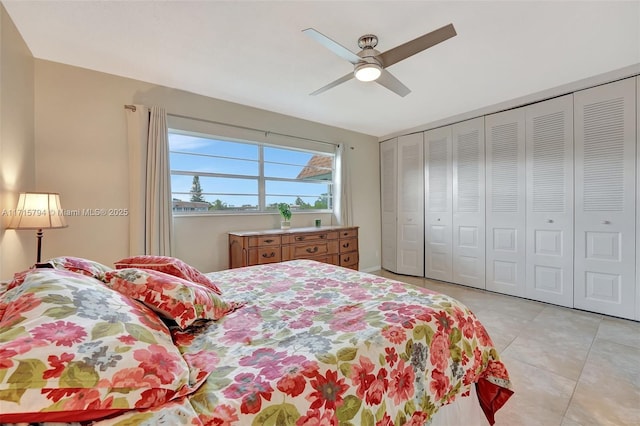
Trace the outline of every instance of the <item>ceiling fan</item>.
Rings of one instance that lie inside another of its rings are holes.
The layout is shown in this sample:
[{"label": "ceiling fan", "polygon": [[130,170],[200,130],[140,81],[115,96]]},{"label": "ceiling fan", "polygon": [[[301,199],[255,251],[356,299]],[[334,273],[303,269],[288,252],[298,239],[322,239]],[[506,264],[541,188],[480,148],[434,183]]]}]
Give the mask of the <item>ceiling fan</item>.
[{"label": "ceiling fan", "polygon": [[311,95],[316,95],[347,81],[354,77],[362,81],[374,81],[402,97],[410,93],[408,88],[389,72],[386,68],[413,55],[444,41],[456,35],[453,24],[449,24],[403,44],[381,53],[375,49],[378,42],[377,36],[370,34],[362,35],[358,41],[358,45],[361,49],[359,53],[354,53],[345,47],[312,28],[305,29],[303,32],[342,58],[354,64],[354,71],[311,93]]}]

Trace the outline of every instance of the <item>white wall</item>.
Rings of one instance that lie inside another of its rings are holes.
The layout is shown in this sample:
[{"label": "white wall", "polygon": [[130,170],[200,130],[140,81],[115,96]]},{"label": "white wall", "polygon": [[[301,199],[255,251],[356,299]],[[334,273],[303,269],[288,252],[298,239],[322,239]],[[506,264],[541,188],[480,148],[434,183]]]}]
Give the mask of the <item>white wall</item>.
[{"label": "white wall", "polygon": [[[377,138],[320,124],[178,90],[43,60],[35,60],[35,101],[36,181],[38,190],[60,192],[64,209],[109,208],[128,208],[128,166],[124,104],[162,105],[171,113],[315,139],[345,143],[353,148],[349,153],[353,160],[349,164],[352,182],[353,224],[360,227],[360,268],[364,270],[378,269],[380,264],[380,215],[378,152]],[[217,217],[175,217],[175,255],[205,272],[226,269],[228,265],[227,232],[278,227],[278,218],[274,215],[237,215]],[[128,219],[124,217],[67,217],[68,228],[46,232],[43,258],[61,255],[73,255],[93,259],[109,265],[128,254]],[[316,215],[297,214],[293,219],[293,226],[310,226]],[[329,216],[323,216],[323,222],[328,224]]]},{"label": "white wall", "polygon": [[10,279],[14,272],[25,269],[36,261],[35,231],[18,231],[5,229],[11,219],[7,210],[15,209],[20,191],[35,191],[34,133],[34,58],[2,5],[0,3],[0,212],[5,211],[5,215],[0,215],[0,280]]}]

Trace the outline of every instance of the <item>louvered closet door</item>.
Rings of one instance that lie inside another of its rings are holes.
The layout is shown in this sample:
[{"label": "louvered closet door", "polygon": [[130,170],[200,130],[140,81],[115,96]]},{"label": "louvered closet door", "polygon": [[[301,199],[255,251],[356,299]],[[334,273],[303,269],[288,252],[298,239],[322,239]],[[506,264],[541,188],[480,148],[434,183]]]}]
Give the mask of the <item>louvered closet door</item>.
[{"label": "louvered closet door", "polygon": [[493,291],[523,297],[525,293],[526,260],[525,249],[525,114],[524,107],[491,115],[485,116],[486,163],[486,288]]},{"label": "louvered closet door", "polygon": [[453,278],[452,265],[452,126],[440,128],[424,132],[425,144],[424,152],[425,160],[425,276],[429,278],[452,282]]},{"label": "louvered closet door", "polygon": [[635,77],[574,93],[575,135],[575,193],[576,203],[575,238],[574,307],[627,318],[635,318],[635,238],[635,172],[636,144]]},{"label": "louvered closet door", "polygon": [[573,115],[573,95],[567,95],[562,97],[534,104],[526,108],[526,169],[527,173],[526,224],[526,297],[537,300],[569,307],[573,307]]},{"label": "louvered closet door", "polygon": [[453,236],[453,282],[480,288],[485,288],[485,219],[484,166],[485,162],[484,143],[484,118],[482,117],[453,125]]},{"label": "louvered closet door", "polygon": [[636,131],[636,155],[637,159],[636,164],[636,310],[635,319],[640,321],[640,76],[636,78],[636,111],[637,117],[636,122],[637,126]]},{"label": "louvered closet door", "polygon": [[424,191],[423,158],[423,133],[414,134],[398,137],[398,235],[397,258],[397,272],[402,274],[418,276],[424,276],[424,200],[423,195]]},{"label": "louvered closet door", "polygon": [[381,260],[382,268],[393,272],[397,272],[397,138],[381,142],[380,147],[381,198],[382,240],[382,253]]}]

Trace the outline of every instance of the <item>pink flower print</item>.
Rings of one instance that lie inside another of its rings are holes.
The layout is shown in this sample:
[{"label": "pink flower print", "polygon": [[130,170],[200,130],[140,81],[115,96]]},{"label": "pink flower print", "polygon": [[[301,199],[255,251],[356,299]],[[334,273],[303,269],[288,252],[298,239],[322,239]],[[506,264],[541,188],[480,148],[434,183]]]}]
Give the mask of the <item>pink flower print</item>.
[{"label": "pink flower print", "polygon": [[450,383],[449,378],[440,371],[434,369],[431,374],[432,378],[430,388],[435,400],[441,400],[445,395],[450,387]]},{"label": "pink flower print", "polygon": [[400,344],[404,342],[407,338],[406,334],[406,330],[402,327],[396,325],[392,325],[384,328],[382,332],[382,335],[393,344]]},{"label": "pink flower print", "polygon": [[145,370],[146,373],[154,375],[160,378],[161,382],[164,384],[170,383],[178,377],[179,377],[182,370],[181,359],[177,354],[167,352],[166,348],[160,345],[153,344],[147,349],[134,350],[134,358],[141,363],[139,367]]},{"label": "pink flower print", "polygon": [[396,405],[399,405],[410,399],[414,393],[414,372],[411,365],[405,366],[404,360],[401,358],[396,368],[390,373],[389,393],[389,397],[391,397]]},{"label": "pink flower print", "polygon": [[375,380],[376,376],[372,373],[374,369],[374,365],[369,358],[360,356],[359,360],[359,364],[353,364],[351,368],[351,378],[353,385],[357,386],[356,394],[360,399],[364,399],[365,392]]},{"label": "pink flower print", "polygon": [[338,421],[334,411],[330,410],[321,410],[315,409],[313,410],[308,410],[306,414],[300,417],[296,422],[296,426],[338,426]]},{"label": "pink flower print", "polygon": [[360,305],[350,305],[341,307],[333,311],[333,317],[329,322],[330,328],[335,331],[342,331],[346,332],[363,330],[366,326],[365,317],[366,312]]},{"label": "pink flower print", "polygon": [[75,343],[80,343],[87,334],[83,328],[73,323],[59,320],[53,323],[44,324],[33,329],[32,334],[34,338],[48,341],[53,343],[57,346],[66,346],[70,347]]},{"label": "pink flower print", "polygon": [[434,335],[431,344],[430,351],[430,361],[432,365],[434,365],[435,369],[440,371],[444,371],[447,367],[450,356],[449,343],[448,337],[442,333],[440,331]]}]

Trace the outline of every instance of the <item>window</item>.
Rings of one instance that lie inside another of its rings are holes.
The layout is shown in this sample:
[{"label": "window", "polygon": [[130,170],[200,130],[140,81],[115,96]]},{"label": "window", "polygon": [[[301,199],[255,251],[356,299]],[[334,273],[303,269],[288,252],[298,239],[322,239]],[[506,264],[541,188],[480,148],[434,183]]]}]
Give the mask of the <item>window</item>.
[{"label": "window", "polygon": [[333,190],[335,171],[335,153],[299,149],[256,142],[239,141],[208,136],[195,135],[170,129],[169,140],[172,195],[174,214],[206,213],[277,212],[278,203],[288,203],[293,211],[324,211],[333,209]]}]

